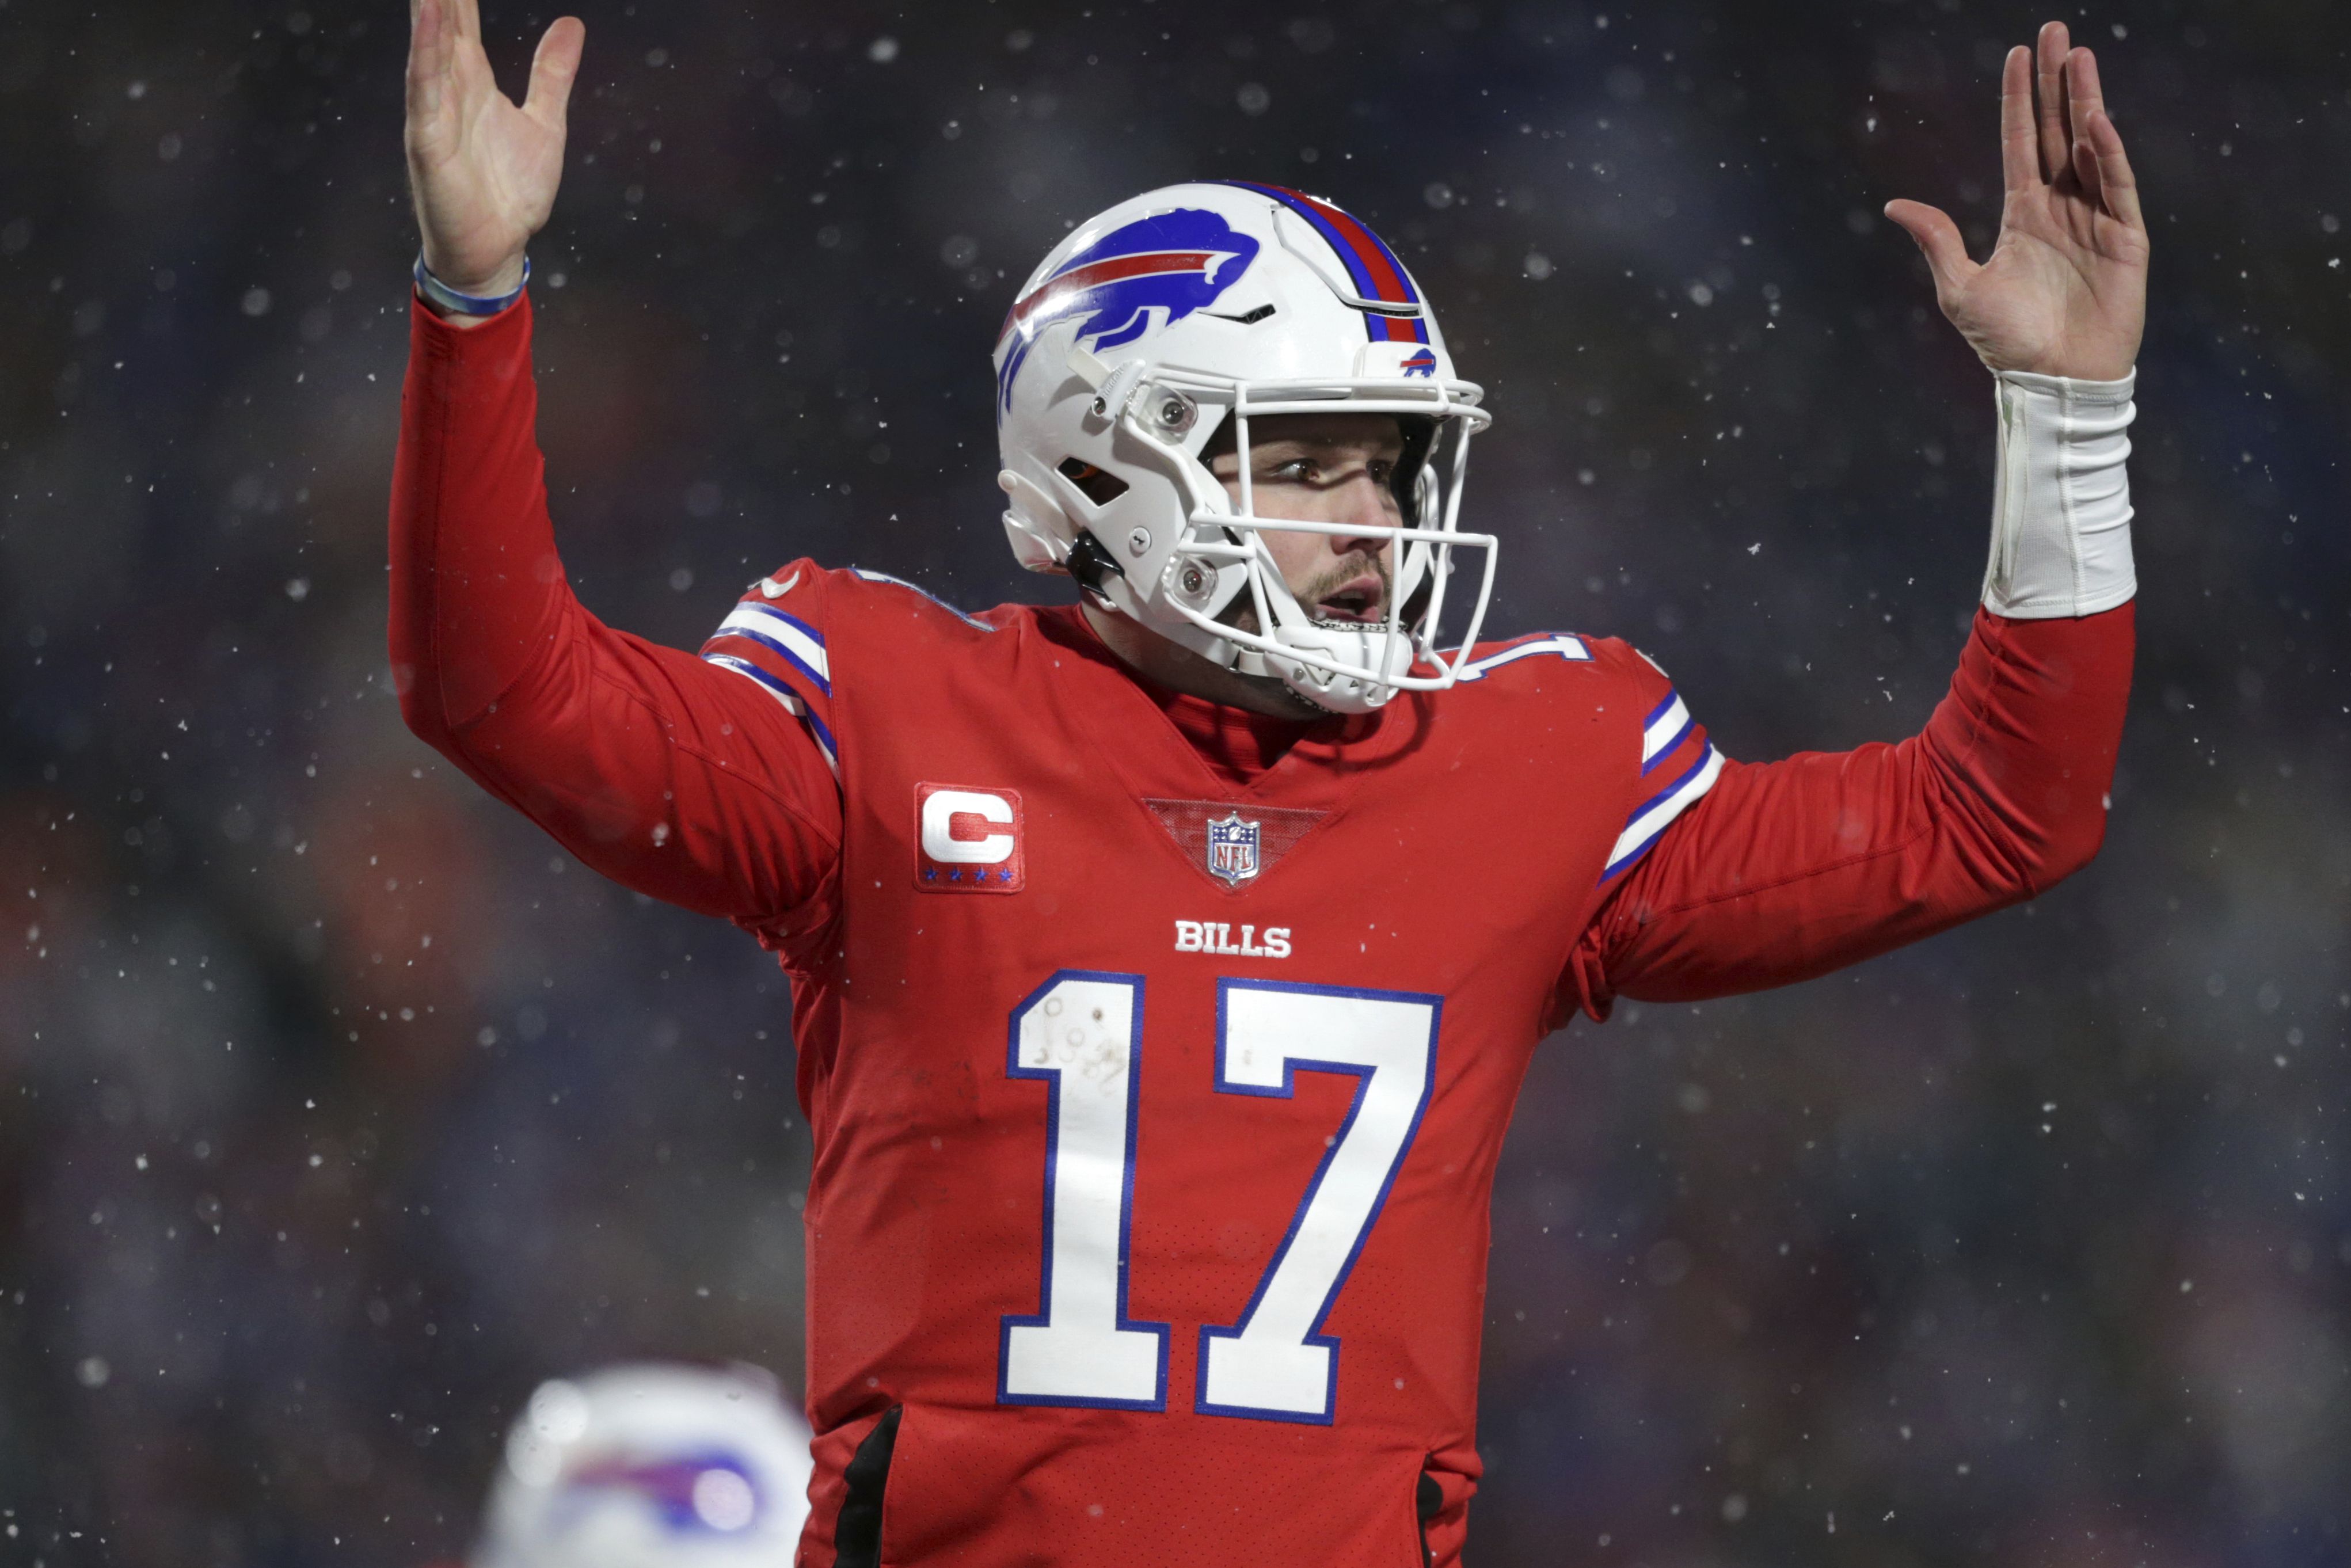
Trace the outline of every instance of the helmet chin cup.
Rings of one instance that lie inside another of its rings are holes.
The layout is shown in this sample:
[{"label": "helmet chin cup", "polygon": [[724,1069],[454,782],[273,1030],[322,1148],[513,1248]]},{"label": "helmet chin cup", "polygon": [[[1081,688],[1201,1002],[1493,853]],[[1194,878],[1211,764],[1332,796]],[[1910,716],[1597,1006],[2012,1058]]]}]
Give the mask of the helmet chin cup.
[{"label": "helmet chin cup", "polygon": [[1386,677],[1376,681],[1278,655],[1267,655],[1266,662],[1290,689],[1317,706],[1338,714],[1366,714],[1384,706],[1399,688],[1394,682],[1404,676],[1414,660],[1410,634],[1381,625],[1356,630],[1311,625],[1278,627],[1273,639],[1284,649],[1317,655],[1322,660]]}]

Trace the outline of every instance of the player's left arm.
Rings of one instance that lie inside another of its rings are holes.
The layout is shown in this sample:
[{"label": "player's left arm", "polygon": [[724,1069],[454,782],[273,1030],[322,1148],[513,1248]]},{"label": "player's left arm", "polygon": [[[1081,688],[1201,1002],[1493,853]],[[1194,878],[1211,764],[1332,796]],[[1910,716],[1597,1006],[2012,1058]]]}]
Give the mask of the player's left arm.
[{"label": "player's left arm", "polygon": [[1709,788],[1622,872],[1576,946],[1561,1000],[1603,1017],[1614,995],[1685,1001],[1792,983],[1833,970],[2038,894],[2089,862],[2100,844],[2129,683],[2134,607],[2127,603],[2085,618],[2011,619],[1980,610],[1950,690],[1921,733],[1904,741],[1758,764],[1723,761]]},{"label": "player's left arm", "polygon": [[[1995,373],[2001,429],[1991,558],[1979,614],[1949,694],[1920,734],[1900,743],[1759,765],[1691,766],[1684,799],[1638,800],[1613,872],[1618,879],[1576,948],[1562,998],[1602,1014],[1614,995],[1688,1000],[1806,979],[2036,894],[2088,862],[2101,841],[2130,675],[2135,584],[2125,472],[2134,363],[2143,325],[2147,239],[2128,162],[2102,99],[2095,58],[2054,21],[2005,62],[2001,110],[2005,203],[2001,237],[1987,264],[1970,262],[1953,222],[1938,209],[1899,200],[1886,209],[1925,252],[1943,309]],[[1644,846],[1639,830],[1643,810],[1681,814]]]}]

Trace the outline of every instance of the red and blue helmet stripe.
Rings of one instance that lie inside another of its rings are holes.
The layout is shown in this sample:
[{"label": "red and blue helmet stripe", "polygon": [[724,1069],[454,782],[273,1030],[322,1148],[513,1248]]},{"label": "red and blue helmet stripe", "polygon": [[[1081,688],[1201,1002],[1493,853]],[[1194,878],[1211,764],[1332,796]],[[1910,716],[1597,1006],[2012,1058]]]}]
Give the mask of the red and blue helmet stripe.
[{"label": "red and blue helmet stripe", "polygon": [[1347,272],[1359,298],[1377,302],[1374,308],[1364,309],[1368,336],[1372,341],[1430,342],[1425,306],[1403,265],[1387,245],[1364,225],[1334,204],[1290,188],[1250,182],[1221,182],[1275,199],[1302,218],[1327,241]]}]

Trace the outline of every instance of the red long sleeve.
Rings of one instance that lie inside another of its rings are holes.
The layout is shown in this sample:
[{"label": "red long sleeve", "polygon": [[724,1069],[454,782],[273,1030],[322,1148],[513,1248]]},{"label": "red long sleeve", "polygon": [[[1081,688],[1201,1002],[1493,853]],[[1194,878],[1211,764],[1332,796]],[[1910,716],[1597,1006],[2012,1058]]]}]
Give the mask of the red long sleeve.
[{"label": "red long sleeve", "polygon": [[537,444],[528,302],[475,329],[455,329],[415,307],[391,511],[391,657],[403,716],[412,729],[482,786],[533,819],[588,865],[638,891],[779,937],[822,924],[840,847],[840,800],[827,764],[793,716],[754,683],[688,653],[608,628],[576,601],[557,553]]},{"label": "red long sleeve", "polygon": [[2033,896],[2087,862],[2099,846],[2127,693],[2134,641],[2132,605],[2082,619],[2007,620],[1980,611],[1950,691],[1917,737],[1839,754],[1804,754],[1765,765],[1729,763],[1708,795],[1674,824],[1603,905],[1573,955],[1565,1000],[1603,1018],[1615,994],[1656,1000],[1691,1000],[1807,979]]}]

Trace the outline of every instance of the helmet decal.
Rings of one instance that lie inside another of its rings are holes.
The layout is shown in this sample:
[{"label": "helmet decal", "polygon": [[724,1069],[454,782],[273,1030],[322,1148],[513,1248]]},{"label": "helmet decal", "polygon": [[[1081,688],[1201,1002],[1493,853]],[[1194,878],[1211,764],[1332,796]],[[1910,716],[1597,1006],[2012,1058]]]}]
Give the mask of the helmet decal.
[{"label": "helmet decal", "polygon": [[576,1519],[597,1495],[636,1497],[650,1508],[664,1529],[672,1532],[729,1534],[748,1529],[763,1512],[764,1501],[750,1466],[742,1458],[721,1448],[636,1461],[617,1456],[591,1458],[571,1469],[564,1479],[565,1511]]},{"label": "helmet decal", "polygon": [[1018,338],[1008,347],[998,380],[998,415],[1008,406],[1012,384],[1038,333],[1051,323],[1084,313],[1076,336],[1097,350],[1134,341],[1155,326],[1165,327],[1212,303],[1240,278],[1259,252],[1259,240],[1237,231],[1217,213],[1180,207],[1124,225],[1069,257],[1054,274],[1010,308],[998,339]]},{"label": "helmet decal", "polygon": [[1370,340],[1429,342],[1422,301],[1404,267],[1389,247],[1359,221],[1333,204],[1290,188],[1248,182],[1227,183],[1275,199],[1305,220],[1329,244],[1353,283],[1359,298],[1376,301],[1394,310],[1368,309],[1364,312]]}]

